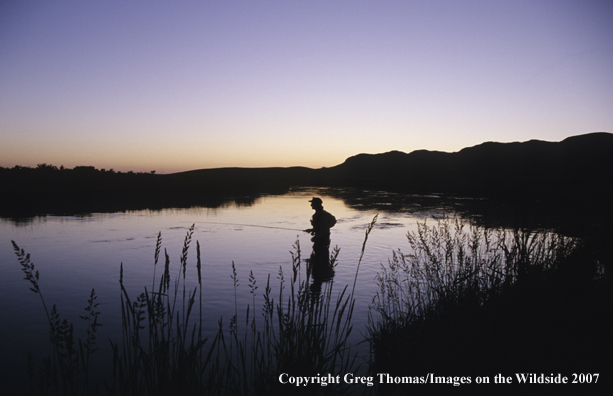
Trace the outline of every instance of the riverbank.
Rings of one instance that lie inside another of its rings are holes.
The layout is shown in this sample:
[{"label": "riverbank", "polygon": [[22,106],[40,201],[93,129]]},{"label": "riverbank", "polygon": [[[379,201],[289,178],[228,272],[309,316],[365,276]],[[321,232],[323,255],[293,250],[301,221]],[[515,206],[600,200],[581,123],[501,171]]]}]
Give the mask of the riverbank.
[{"label": "riverbank", "polygon": [[[536,378],[540,375],[563,375],[571,379],[562,392],[573,390],[590,393],[596,390],[611,389],[613,372],[607,363],[613,350],[613,278],[610,263],[606,264],[598,258],[585,240],[574,240],[517,230],[511,237],[490,236],[490,245],[484,246],[485,230],[477,240],[472,233],[439,224],[424,227],[412,237],[410,254],[397,254],[377,279],[381,290],[374,301],[378,316],[369,327],[369,338],[373,352],[372,373],[388,373],[394,377],[427,377],[432,374],[444,378],[465,378],[464,382],[458,385],[471,394],[482,391],[495,392],[541,384]],[[434,394],[450,382],[442,379],[438,387],[386,384],[380,389],[382,395],[395,393]],[[518,372],[528,377],[532,372],[535,378],[532,382],[516,377]],[[506,382],[501,382],[500,378],[511,378]],[[491,387],[484,387],[489,380]]]}]

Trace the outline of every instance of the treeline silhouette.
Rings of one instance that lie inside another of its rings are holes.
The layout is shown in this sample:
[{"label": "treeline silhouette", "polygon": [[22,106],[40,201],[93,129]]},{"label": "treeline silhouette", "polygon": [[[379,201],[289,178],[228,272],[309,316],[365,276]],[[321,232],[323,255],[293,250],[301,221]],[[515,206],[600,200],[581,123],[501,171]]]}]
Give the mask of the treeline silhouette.
[{"label": "treeline silhouette", "polygon": [[85,213],[198,206],[217,207],[230,201],[250,205],[260,193],[277,191],[275,185],[259,185],[252,180],[238,177],[234,180],[226,179],[222,177],[196,177],[189,172],[180,174],[162,175],[153,173],[117,172],[112,170],[96,169],[90,166],[81,166],[70,169],[41,163],[35,168],[16,166],[12,168],[0,168],[0,181],[7,192],[0,197],[0,216],[16,219],[48,214],[81,214]]},{"label": "treeline silhouette", "polygon": [[41,214],[66,214],[177,207],[202,206],[216,207],[230,201],[249,205],[261,194],[285,193],[292,187],[316,186],[325,187],[353,187],[363,189],[392,191],[410,194],[436,194],[487,199],[492,205],[476,202],[481,211],[512,206],[525,217],[531,215],[530,208],[540,213],[541,207],[556,208],[555,213],[568,213],[583,217],[586,208],[608,212],[613,183],[613,134],[601,132],[571,137],[559,142],[531,141],[511,143],[488,142],[453,153],[421,150],[408,153],[396,151],[380,154],[359,154],[334,167],[317,169],[301,167],[277,168],[225,168],[197,170],[165,175],[150,173],[124,173],[84,166],[71,169],[42,164],[35,168],[20,167],[0,168],[0,181],[6,192],[0,196],[0,215],[7,217],[31,216]]}]

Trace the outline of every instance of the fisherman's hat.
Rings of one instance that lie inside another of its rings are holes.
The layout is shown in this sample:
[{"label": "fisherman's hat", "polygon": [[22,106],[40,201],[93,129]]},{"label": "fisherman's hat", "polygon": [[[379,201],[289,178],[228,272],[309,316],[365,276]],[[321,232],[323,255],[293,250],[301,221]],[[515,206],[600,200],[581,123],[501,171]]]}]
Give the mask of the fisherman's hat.
[{"label": "fisherman's hat", "polygon": [[320,204],[321,205],[323,203],[321,199],[317,197],[313,197],[309,202],[316,204]]}]

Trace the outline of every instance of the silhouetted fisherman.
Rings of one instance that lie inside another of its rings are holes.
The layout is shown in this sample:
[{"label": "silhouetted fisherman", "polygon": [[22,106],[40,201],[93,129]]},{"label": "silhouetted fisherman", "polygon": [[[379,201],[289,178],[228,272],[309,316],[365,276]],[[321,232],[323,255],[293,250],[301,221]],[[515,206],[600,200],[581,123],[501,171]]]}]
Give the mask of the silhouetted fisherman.
[{"label": "silhouetted fisherman", "polygon": [[320,290],[322,282],[328,281],[333,277],[334,273],[329,261],[330,259],[329,249],[330,245],[330,230],[336,223],[336,218],[331,214],[324,210],[322,200],[315,196],[310,202],[312,207],[315,211],[311,220],[312,229],[303,230],[312,234],[313,250],[309,262],[310,269],[313,279],[312,291],[316,291]]}]

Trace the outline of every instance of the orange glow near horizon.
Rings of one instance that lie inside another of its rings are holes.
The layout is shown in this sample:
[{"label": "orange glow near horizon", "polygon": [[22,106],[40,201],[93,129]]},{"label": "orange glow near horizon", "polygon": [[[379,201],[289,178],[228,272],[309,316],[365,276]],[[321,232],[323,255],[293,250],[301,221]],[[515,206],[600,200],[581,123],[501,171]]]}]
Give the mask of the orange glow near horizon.
[{"label": "orange glow near horizon", "polygon": [[613,80],[609,69],[613,61],[613,5],[609,2],[494,2],[486,7],[480,2],[331,2],[327,1],[289,2],[269,0],[254,3],[212,2],[146,5],[100,2],[35,3],[8,2],[0,16],[0,167],[33,166],[42,163],[68,167],[83,165],[126,171],[169,173],[196,169],[226,167],[331,167],[358,153],[407,152],[422,149],[453,152],[488,141],[510,142],[534,139],[553,141],[592,132],[613,132]]}]

